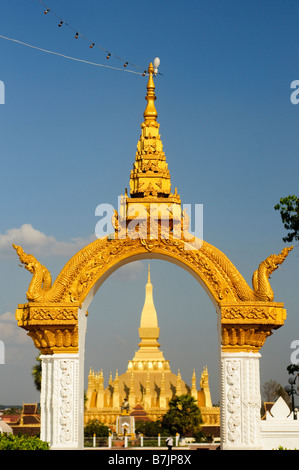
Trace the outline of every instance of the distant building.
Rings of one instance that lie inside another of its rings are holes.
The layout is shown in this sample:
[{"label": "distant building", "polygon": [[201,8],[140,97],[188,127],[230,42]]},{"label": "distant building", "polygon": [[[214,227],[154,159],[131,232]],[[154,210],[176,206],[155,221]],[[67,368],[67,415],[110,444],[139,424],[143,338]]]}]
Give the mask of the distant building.
[{"label": "distant building", "polygon": [[13,424],[11,421],[10,425],[15,435],[20,434],[24,435],[35,436],[40,434],[40,415],[38,412],[38,407],[37,402],[33,404],[23,404],[21,415],[19,415],[17,419]]}]

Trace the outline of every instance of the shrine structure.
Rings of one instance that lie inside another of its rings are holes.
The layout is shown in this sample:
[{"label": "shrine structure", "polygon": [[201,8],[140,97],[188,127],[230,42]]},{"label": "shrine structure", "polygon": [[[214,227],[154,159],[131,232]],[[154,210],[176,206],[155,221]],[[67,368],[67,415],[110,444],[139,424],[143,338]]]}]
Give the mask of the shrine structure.
[{"label": "shrine structure", "polygon": [[84,371],[85,335],[87,324],[87,309],[101,284],[116,270],[127,263],[140,259],[160,259],[175,263],[193,275],[207,292],[217,312],[221,368],[221,449],[261,449],[260,412],[261,399],[260,388],[260,350],[269,335],[284,324],[286,313],[283,303],[274,301],[274,295],[269,280],[270,276],[286,258],[292,248],[286,247],[278,254],[265,254],[266,258],[257,266],[252,279],[252,287],[248,284],[231,261],[219,249],[189,233],[188,215],[182,211],[181,201],[176,189],[171,192],[170,175],[160,136],[155,101],[154,67],[151,63],[148,69],[147,102],[135,159],[130,177],[130,195],[125,191],[119,211],[115,211],[113,219],[114,233],[96,240],[81,250],[69,260],[53,283],[49,271],[32,255],[26,254],[21,246],[14,246],[21,262],[33,276],[27,291],[27,303],[19,304],[16,313],[17,324],[26,330],[41,354],[42,366],[41,411],[41,438],[49,443],[53,449],[78,449],[83,447],[84,401]]},{"label": "shrine structure", "polygon": [[148,277],[145,289],[145,299],[141,315],[139,331],[140,340],[139,347],[134,356],[128,363],[126,372],[119,375],[117,369],[114,378],[110,372],[108,386],[104,387],[104,379],[103,370],[96,372],[90,368],[88,382],[85,411],[85,423],[96,419],[100,422],[106,424],[115,432],[117,419],[123,409],[123,403],[127,403],[128,410],[133,417],[137,409],[144,411],[144,419],[154,421],[161,419],[168,409],[170,400],[175,396],[190,394],[200,408],[203,422],[202,427],[204,434],[219,432],[220,422],[220,408],[212,405],[209,383],[209,376],[207,366],[203,368],[200,380],[200,391],[197,387],[195,369],[190,380],[191,386],[182,379],[183,371],[178,370],[177,374],[172,373],[169,361],[165,359],[164,354],[160,349],[159,339],[160,329],[158,325],[158,317],[154,303],[153,290],[150,273],[150,265],[148,265]]}]

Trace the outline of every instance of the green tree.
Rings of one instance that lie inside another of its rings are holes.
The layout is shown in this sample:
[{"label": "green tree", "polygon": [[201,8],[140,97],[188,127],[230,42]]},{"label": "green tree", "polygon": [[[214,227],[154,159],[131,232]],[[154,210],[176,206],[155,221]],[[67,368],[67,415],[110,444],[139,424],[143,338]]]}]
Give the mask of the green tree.
[{"label": "green tree", "polygon": [[289,374],[293,374],[297,372],[299,375],[299,365],[297,364],[290,364],[287,368],[287,370]]},{"label": "green tree", "polygon": [[284,389],[282,385],[277,382],[273,380],[271,380],[263,384],[261,391],[265,402],[273,402],[277,400],[280,396],[284,399],[286,403],[290,406],[290,398],[286,391]]},{"label": "green tree", "polygon": [[135,426],[135,430],[136,434],[140,433],[147,437],[151,437],[156,436],[159,434],[164,435],[168,434],[168,432],[162,428],[161,422],[162,421],[159,420],[155,421],[143,421],[137,422]]},{"label": "green tree", "polygon": [[261,390],[264,401],[269,402],[274,402],[280,395],[282,388],[282,386],[277,382],[273,380],[269,380],[269,381],[264,383]]},{"label": "green tree", "polygon": [[84,435],[87,437],[91,437],[95,434],[98,437],[107,437],[109,436],[110,428],[105,425],[101,423],[96,419],[88,422],[84,428]]},{"label": "green tree", "polygon": [[21,414],[21,410],[22,411],[20,407],[16,407],[12,406],[12,407],[6,409],[2,411],[2,414],[5,415],[14,415]]},{"label": "green tree", "polygon": [[196,433],[200,430],[200,426],[202,422],[201,412],[197,405],[195,400],[192,396],[188,394],[178,396],[174,396],[171,401],[170,399],[169,405],[169,409],[162,419],[162,427],[168,430],[170,434],[179,433],[182,437],[187,433]]},{"label": "green tree", "polygon": [[285,229],[289,231],[286,237],[282,237],[284,242],[291,242],[294,240],[299,240],[299,198],[293,194],[288,196],[280,199],[280,202],[274,206],[274,209],[280,211],[281,219]]},{"label": "green tree", "polygon": [[42,368],[42,363],[40,357],[36,357],[36,359],[37,363],[32,367],[32,375],[36,389],[39,391],[41,391],[41,386]]}]

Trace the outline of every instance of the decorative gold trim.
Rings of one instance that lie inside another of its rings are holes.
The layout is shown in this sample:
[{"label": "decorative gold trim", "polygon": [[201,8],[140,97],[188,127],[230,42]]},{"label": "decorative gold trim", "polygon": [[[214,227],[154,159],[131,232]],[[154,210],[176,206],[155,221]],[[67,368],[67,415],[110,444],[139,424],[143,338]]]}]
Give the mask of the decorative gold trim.
[{"label": "decorative gold trim", "polygon": [[16,318],[19,326],[28,331],[28,335],[33,339],[35,345],[43,354],[64,353],[78,353],[78,306],[70,305],[49,305],[30,303],[19,305],[16,311]]},{"label": "decorative gold trim", "polygon": [[[261,302],[266,302],[274,297],[268,278],[269,272],[265,272],[264,265],[270,257],[274,257],[279,265],[285,259],[275,255],[268,257],[255,272],[255,276],[260,278],[258,291],[252,290],[239,272],[224,254],[216,248],[206,242],[197,239],[191,244],[187,241],[175,238],[172,233],[166,238],[161,238],[154,240],[149,238],[145,239],[127,237],[123,239],[111,239],[107,237],[95,241],[77,253],[65,266],[51,287],[46,290],[43,289],[42,274],[45,268],[31,255],[26,255],[23,250],[18,252],[21,261],[27,269],[34,273],[26,296],[30,302],[63,303],[78,302],[82,304],[90,289],[104,273],[115,266],[122,260],[137,255],[152,253],[169,258],[182,265],[199,277],[218,305],[222,301],[242,302],[246,301]],[[279,266],[273,262],[271,269],[275,270]],[[27,256],[30,256],[30,267],[27,263]]]},{"label": "decorative gold trim", "polygon": [[243,302],[243,304],[227,305],[221,303],[221,315],[222,337],[221,344],[222,350],[233,352],[246,351],[258,352],[263,345],[267,337],[271,335],[273,330],[278,328],[283,325],[286,318],[286,311],[281,303],[249,302]]}]

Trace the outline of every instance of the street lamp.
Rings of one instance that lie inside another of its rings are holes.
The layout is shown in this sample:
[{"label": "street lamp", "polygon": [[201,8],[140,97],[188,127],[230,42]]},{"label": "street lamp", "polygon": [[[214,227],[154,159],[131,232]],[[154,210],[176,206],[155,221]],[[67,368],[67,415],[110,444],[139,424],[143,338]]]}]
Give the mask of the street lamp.
[{"label": "street lamp", "polygon": [[295,376],[293,375],[288,379],[289,385],[284,388],[285,390],[292,399],[292,408],[293,414],[295,421],[297,418],[297,412],[295,412],[295,395],[298,395],[295,385],[298,375]]}]

